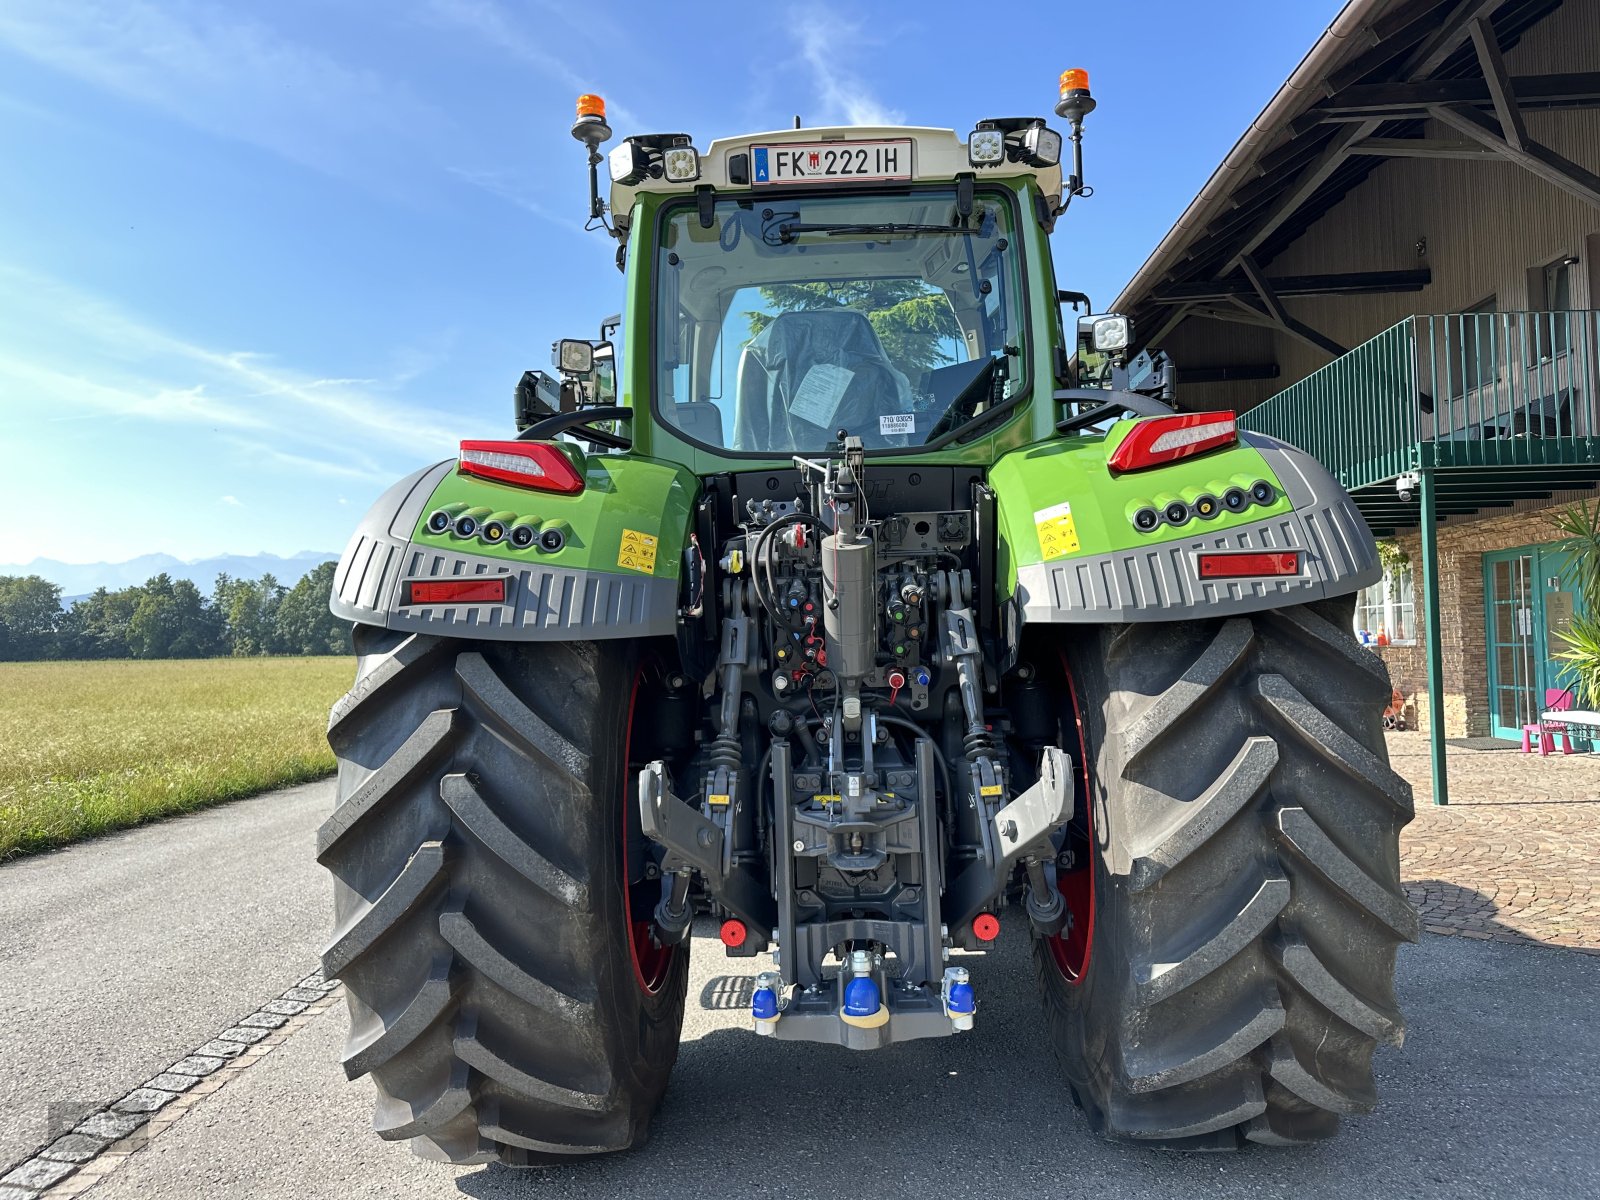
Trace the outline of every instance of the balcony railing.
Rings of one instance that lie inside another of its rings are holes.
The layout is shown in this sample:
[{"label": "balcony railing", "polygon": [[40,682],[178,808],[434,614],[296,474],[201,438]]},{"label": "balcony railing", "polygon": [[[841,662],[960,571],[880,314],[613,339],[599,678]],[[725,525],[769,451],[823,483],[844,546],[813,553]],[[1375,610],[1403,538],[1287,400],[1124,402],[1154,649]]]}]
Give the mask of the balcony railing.
[{"label": "balcony railing", "polygon": [[1441,466],[1535,466],[1550,463],[1595,462],[1600,454],[1600,418],[1595,401],[1600,387],[1600,310],[1570,310],[1547,312],[1480,312],[1409,317],[1249,411],[1240,419],[1243,427],[1289,441],[1312,453],[1351,490],[1378,483],[1426,463]]}]

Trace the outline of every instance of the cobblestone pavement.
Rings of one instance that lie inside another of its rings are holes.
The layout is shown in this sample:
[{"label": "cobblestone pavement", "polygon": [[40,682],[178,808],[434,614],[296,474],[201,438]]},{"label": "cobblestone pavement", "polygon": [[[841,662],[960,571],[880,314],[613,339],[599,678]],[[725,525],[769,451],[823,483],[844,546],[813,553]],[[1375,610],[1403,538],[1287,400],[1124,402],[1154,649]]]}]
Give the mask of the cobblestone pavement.
[{"label": "cobblestone pavement", "polygon": [[1600,754],[1542,757],[1513,750],[1478,751],[1449,748],[1450,805],[1442,809],[1432,804],[1428,740],[1422,733],[1387,734],[1392,766],[1414,786],[1417,816],[1401,837],[1402,877],[1411,902],[1419,908],[1426,931],[1483,940],[1554,945],[1600,955]]}]

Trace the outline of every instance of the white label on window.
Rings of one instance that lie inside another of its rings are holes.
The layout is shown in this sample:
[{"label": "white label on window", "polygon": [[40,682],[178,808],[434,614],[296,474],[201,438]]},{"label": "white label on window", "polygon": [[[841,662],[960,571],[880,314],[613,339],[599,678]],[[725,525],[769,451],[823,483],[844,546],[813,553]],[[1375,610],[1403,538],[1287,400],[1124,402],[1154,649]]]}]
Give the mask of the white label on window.
[{"label": "white label on window", "polygon": [[907,413],[905,414],[887,414],[879,416],[880,435],[886,436],[897,435],[907,435],[915,433],[915,414]]},{"label": "white label on window", "polygon": [[816,364],[810,368],[789,404],[789,414],[816,426],[830,427],[854,374],[850,369],[831,364]]}]

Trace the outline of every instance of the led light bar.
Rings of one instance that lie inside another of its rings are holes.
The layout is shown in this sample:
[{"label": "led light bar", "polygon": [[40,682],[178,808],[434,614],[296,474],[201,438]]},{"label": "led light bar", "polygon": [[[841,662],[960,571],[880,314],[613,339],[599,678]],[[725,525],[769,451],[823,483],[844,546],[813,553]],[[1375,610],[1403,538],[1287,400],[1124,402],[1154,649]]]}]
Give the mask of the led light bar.
[{"label": "led light bar", "polygon": [[1199,554],[1197,558],[1199,576],[1203,579],[1234,579],[1260,577],[1281,577],[1298,576],[1301,572],[1301,557],[1298,551],[1284,552],[1209,552]]},{"label": "led light bar", "polygon": [[507,579],[503,576],[487,578],[457,579],[433,581],[412,581],[408,583],[406,603],[411,605],[450,604],[505,603],[507,594]]},{"label": "led light bar", "polygon": [[1119,472],[1143,470],[1237,443],[1237,420],[1234,412],[1210,412],[1148,418],[1137,422],[1108,458],[1108,467]]},{"label": "led light bar", "polygon": [[572,463],[553,443],[533,441],[473,441],[461,442],[458,467],[461,473],[513,485],[566,494],[574,494],[583,491],[584,480]]}]

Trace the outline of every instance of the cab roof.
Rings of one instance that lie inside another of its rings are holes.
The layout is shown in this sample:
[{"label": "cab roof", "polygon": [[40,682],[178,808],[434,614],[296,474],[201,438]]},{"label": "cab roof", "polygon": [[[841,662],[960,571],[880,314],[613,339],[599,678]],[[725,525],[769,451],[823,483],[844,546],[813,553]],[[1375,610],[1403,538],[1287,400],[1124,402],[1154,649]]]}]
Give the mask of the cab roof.
[{"label": "cab roof", "polygon": [[[1020,162],[1009,162],[993,167],[974,168],[968,159],[967,144],[951,129],[907,126],[827,126],[762,132],[717,139],[700,155],[700,177],[692,182],[679,183],[653,178],[631,185],[612,184],[610,206],[619,233],[625,233],[630,223],[630,213],[638,195],[692,195],[696,187],[709,185],[719,192],[760,192],[767,186],[730,181],[730,157],[749,153],[753,147],[825,142],[852,142],[903,139],[912,142],[911,182],[951,182],[960,174],[973,173],[981,184],[987,176],[998,178],[1030,177],[1053,207],[1059,205],[1062,188],[1061,166],[1036,167]],[[806,184],[820,193],[830,189],[828,184]]]}]

